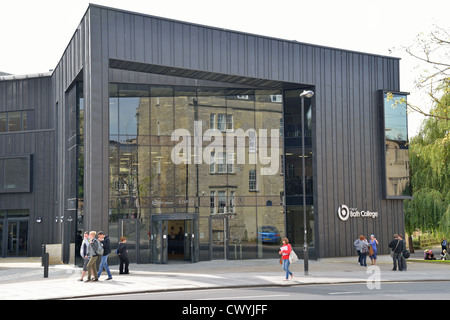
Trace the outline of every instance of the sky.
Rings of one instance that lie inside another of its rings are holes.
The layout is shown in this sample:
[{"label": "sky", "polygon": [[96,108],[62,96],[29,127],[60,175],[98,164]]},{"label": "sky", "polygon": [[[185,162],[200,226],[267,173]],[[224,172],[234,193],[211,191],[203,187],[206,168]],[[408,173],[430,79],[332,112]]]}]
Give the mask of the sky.
[{"label": "sky", "polygon": [[[0,0],[0,71],[15,74],[29,74],[45,72],[55,68],[90,3],[204,25],[307,43],[401,58],[400,67],[400,89],[404,92],[409,92],[408,101],[421,106],[426,110],[432,105],[423,92],[416,91],[414,81],[425,67],[400,48],[412,45],[419,33],[428,34],[436,25],[450,31],[450,0],[435,0],[426,2],[417,0],[378,0],[374,1],[354,0],[228,0],[224,1],[206,0],[69,0]],[[409,137],[416,135],[423,117],[415,112],[408,115]]]}]

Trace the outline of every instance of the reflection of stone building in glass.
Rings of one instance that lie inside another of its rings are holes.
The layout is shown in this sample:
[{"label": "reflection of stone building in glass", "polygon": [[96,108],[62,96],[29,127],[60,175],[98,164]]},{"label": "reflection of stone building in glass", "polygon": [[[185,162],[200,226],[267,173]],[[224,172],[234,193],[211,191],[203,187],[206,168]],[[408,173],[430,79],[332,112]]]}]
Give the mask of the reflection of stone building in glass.
[{"label": "reflection of stone building in glass", "polygon": [[394,196],[404,196],[410,194],[410,184],[409,161],[409,151],[404,142],[390,140],[386,140],[386,182],[387,194]]},{"label": "reflection of stone building in glass", "polygon": [[407,93],[394,92],[394,93],[380,90],[379,95],[380,101],[383,101],[382,108],[382,125],[384,148],[384,187],[383,193],[386,198],[395,198],[402,197],[409,198],[412,192],[410,183],[409,160],[409,151],[406,100],[407,102]]},{"label": "reflection of stone building in glass", "polygon": [[[240,145],[235,137],[233,150],[227,150],[226,137],[240,129],[244,131],[251,129],[258,133],[259,129],[275,129],[279,134],[282,115],[282,101],[280,91],[272,91],[200,89],[121,85],[112,85],[110,103],[110,208],[112,221],[125,218],[150,218],[151,214],[198,213],[200,217],[227,217],[230,240],[242,243],[256,243],[258,226],[273,226],[279,231],[280,236],[284,235],[284,221],[283,202],[284,182],[280,164],[283,152],[282,137],[279,138],[278,157],[279,167],[275,175],[260,175],[260,168],[270,166],[270,135],[267,139],[269,151],[263,165],[259,159],[263,146],[258,136],[245,137],[245,145]],[[172,160],[172,149],[179,141],[171,141],[171,136],[175,129],[184,129],[189,132],[192,152],[190,163],[175,164]],[[204,140],[199,151],[202,157],[210,156],[211,165],[204,158],[200,163],[196,163],[194,148],[195,131],[194,122],[201,124],[200,139]],[[221,148],[211,148],[211,142],[202,136],[209,129],[223,137]],[[200,234],[207,235],[207,219],[200,219]],[[244,163],[238,163],[238,154],[245,157]],[[219,237],[224,235],[212,234]]]}]

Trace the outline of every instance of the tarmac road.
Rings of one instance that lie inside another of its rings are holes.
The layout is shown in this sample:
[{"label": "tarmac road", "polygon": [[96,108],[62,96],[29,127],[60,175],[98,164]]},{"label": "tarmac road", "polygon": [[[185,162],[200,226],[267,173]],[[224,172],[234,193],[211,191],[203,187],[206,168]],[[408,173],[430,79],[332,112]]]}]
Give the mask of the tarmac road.
[{"label": "tarmac road", "polygon": [[[347,284],[333,284],[303,285],[284,287],[261,287],[253,288],[213,289],[145,293],[133,294],[124,294],[111,296],[97,297],[112,300],[226,300],[234,301],[239,300],[356,300],[450,300],[450,281],[441,281],[439,282],[404,282],[382,283],[379,289],[369,289],[366,284],[357,283]],[[92,298],[78,298],[77,300],[88,300]]]}]

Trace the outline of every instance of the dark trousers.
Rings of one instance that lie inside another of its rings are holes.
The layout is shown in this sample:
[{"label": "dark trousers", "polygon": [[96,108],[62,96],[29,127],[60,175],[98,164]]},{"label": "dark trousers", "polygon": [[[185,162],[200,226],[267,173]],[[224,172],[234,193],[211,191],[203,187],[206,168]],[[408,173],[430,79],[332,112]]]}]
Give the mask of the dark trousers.
[{"label": "dark trousers", "polygon": [[360,261],[360,266],[367,266],[366,261],[367,255],[366,253],[362,253],[361,251],[360,256],[360,258],[359,263]]},{"label": "dark trousers", "polygon": [[406,261],[402,254],[403,253],[394,253],[393,260],[393,270],[397,270],[397,264],[398,266],[398,270],[401,271],[406,271]]},{"label": "dark trousers", "polygon": [[119,255],[120,264],[119,267],[119,274],[128,274],[129,272],[129,260],[127,256],[125,256]]},{"label": "dark trousers", "polygon": [[402,271],[407,271],[407,267],[406,260],[403,255],[404,254],[400,254],[399,261],[399,270]]}]

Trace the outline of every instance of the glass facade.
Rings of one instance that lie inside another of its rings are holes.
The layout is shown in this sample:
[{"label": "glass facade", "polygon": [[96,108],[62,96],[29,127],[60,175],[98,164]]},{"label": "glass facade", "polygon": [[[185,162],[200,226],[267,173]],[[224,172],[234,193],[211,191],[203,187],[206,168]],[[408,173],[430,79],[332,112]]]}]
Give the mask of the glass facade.
[{"label": "glass facade", "polygon": [[[284,98],[284,110],[285,162],[286,208],[286,228],[287,236],[293,246],[299,248],[303,248],[304,242],[304,217],[303,206],[306,205],[306,216],[307,236],[309,257],[315,257],[314,222],[313,190],[314,184],[312,152],[312,106],[311,99],[305,98],[304,103],[304,117],[305,121],[304,130],[304,140],[305,172],[302,172],[302,128],[301,101],[300,94],[303,90],[291,90],[285,91]],[[306,204],[303,203],[303,183],[305,183],[305,194]],[[298,252],[299,256],[303,254],[302,250]]]},{"label": "glass facade", "polygon": [[411,190],[409,166],[409,153],[406,100],[407,102],[407,94],[403,93],[382,92],[382,96],[384,117],[384,129],[385,161],[385,194],[386,198],[399,197],[403,197],[407,198],[411,196]]},{"label": "glass facade", "polygon": [[[142,262],[159,260],[150,249],[152,240],[158,231],[152,233],[152,225],[155,215],[170,215],[172,227],[183,228],[180,222],[187,215],[198,217],[198,239],[200,260],[206,260],[226,255],[229,259],[273,257],[278,256],[279,241],[285,234],[283,159],[282,114],[282,92],[278,90],[259,90],[137,85],[125,84],[110,84],[109,192],[110,236],[119,235],[123,221],[139,220],[139,239],[140,258]],[[270,235],[262,236],[260,227],[270,227],[274,230],[275,241]],[[168,227],[158,224],[159,231]]]},{"label": "glass facade", "polygon": [[[64,223],[63,243],[65,247],[63,261],[69,261],[68,252],[70,251],[67,244],[75,242],[75,252],[79,252],[84,231],[91,231],[85,229],[84,220],[84,109],[83,86],[83,82],[76,82],[66,93],[66,101],[67,109],[65,113],[65,128],[66,126],[65,139],[66,151],[65,158],[68,165],[64,173],[66,183],[64,187],[65,200],[64,205],[64,214],[60,215],[59,221]],[[77,253],[75,256],[75,263],[81,265],[83,260]]]}]

